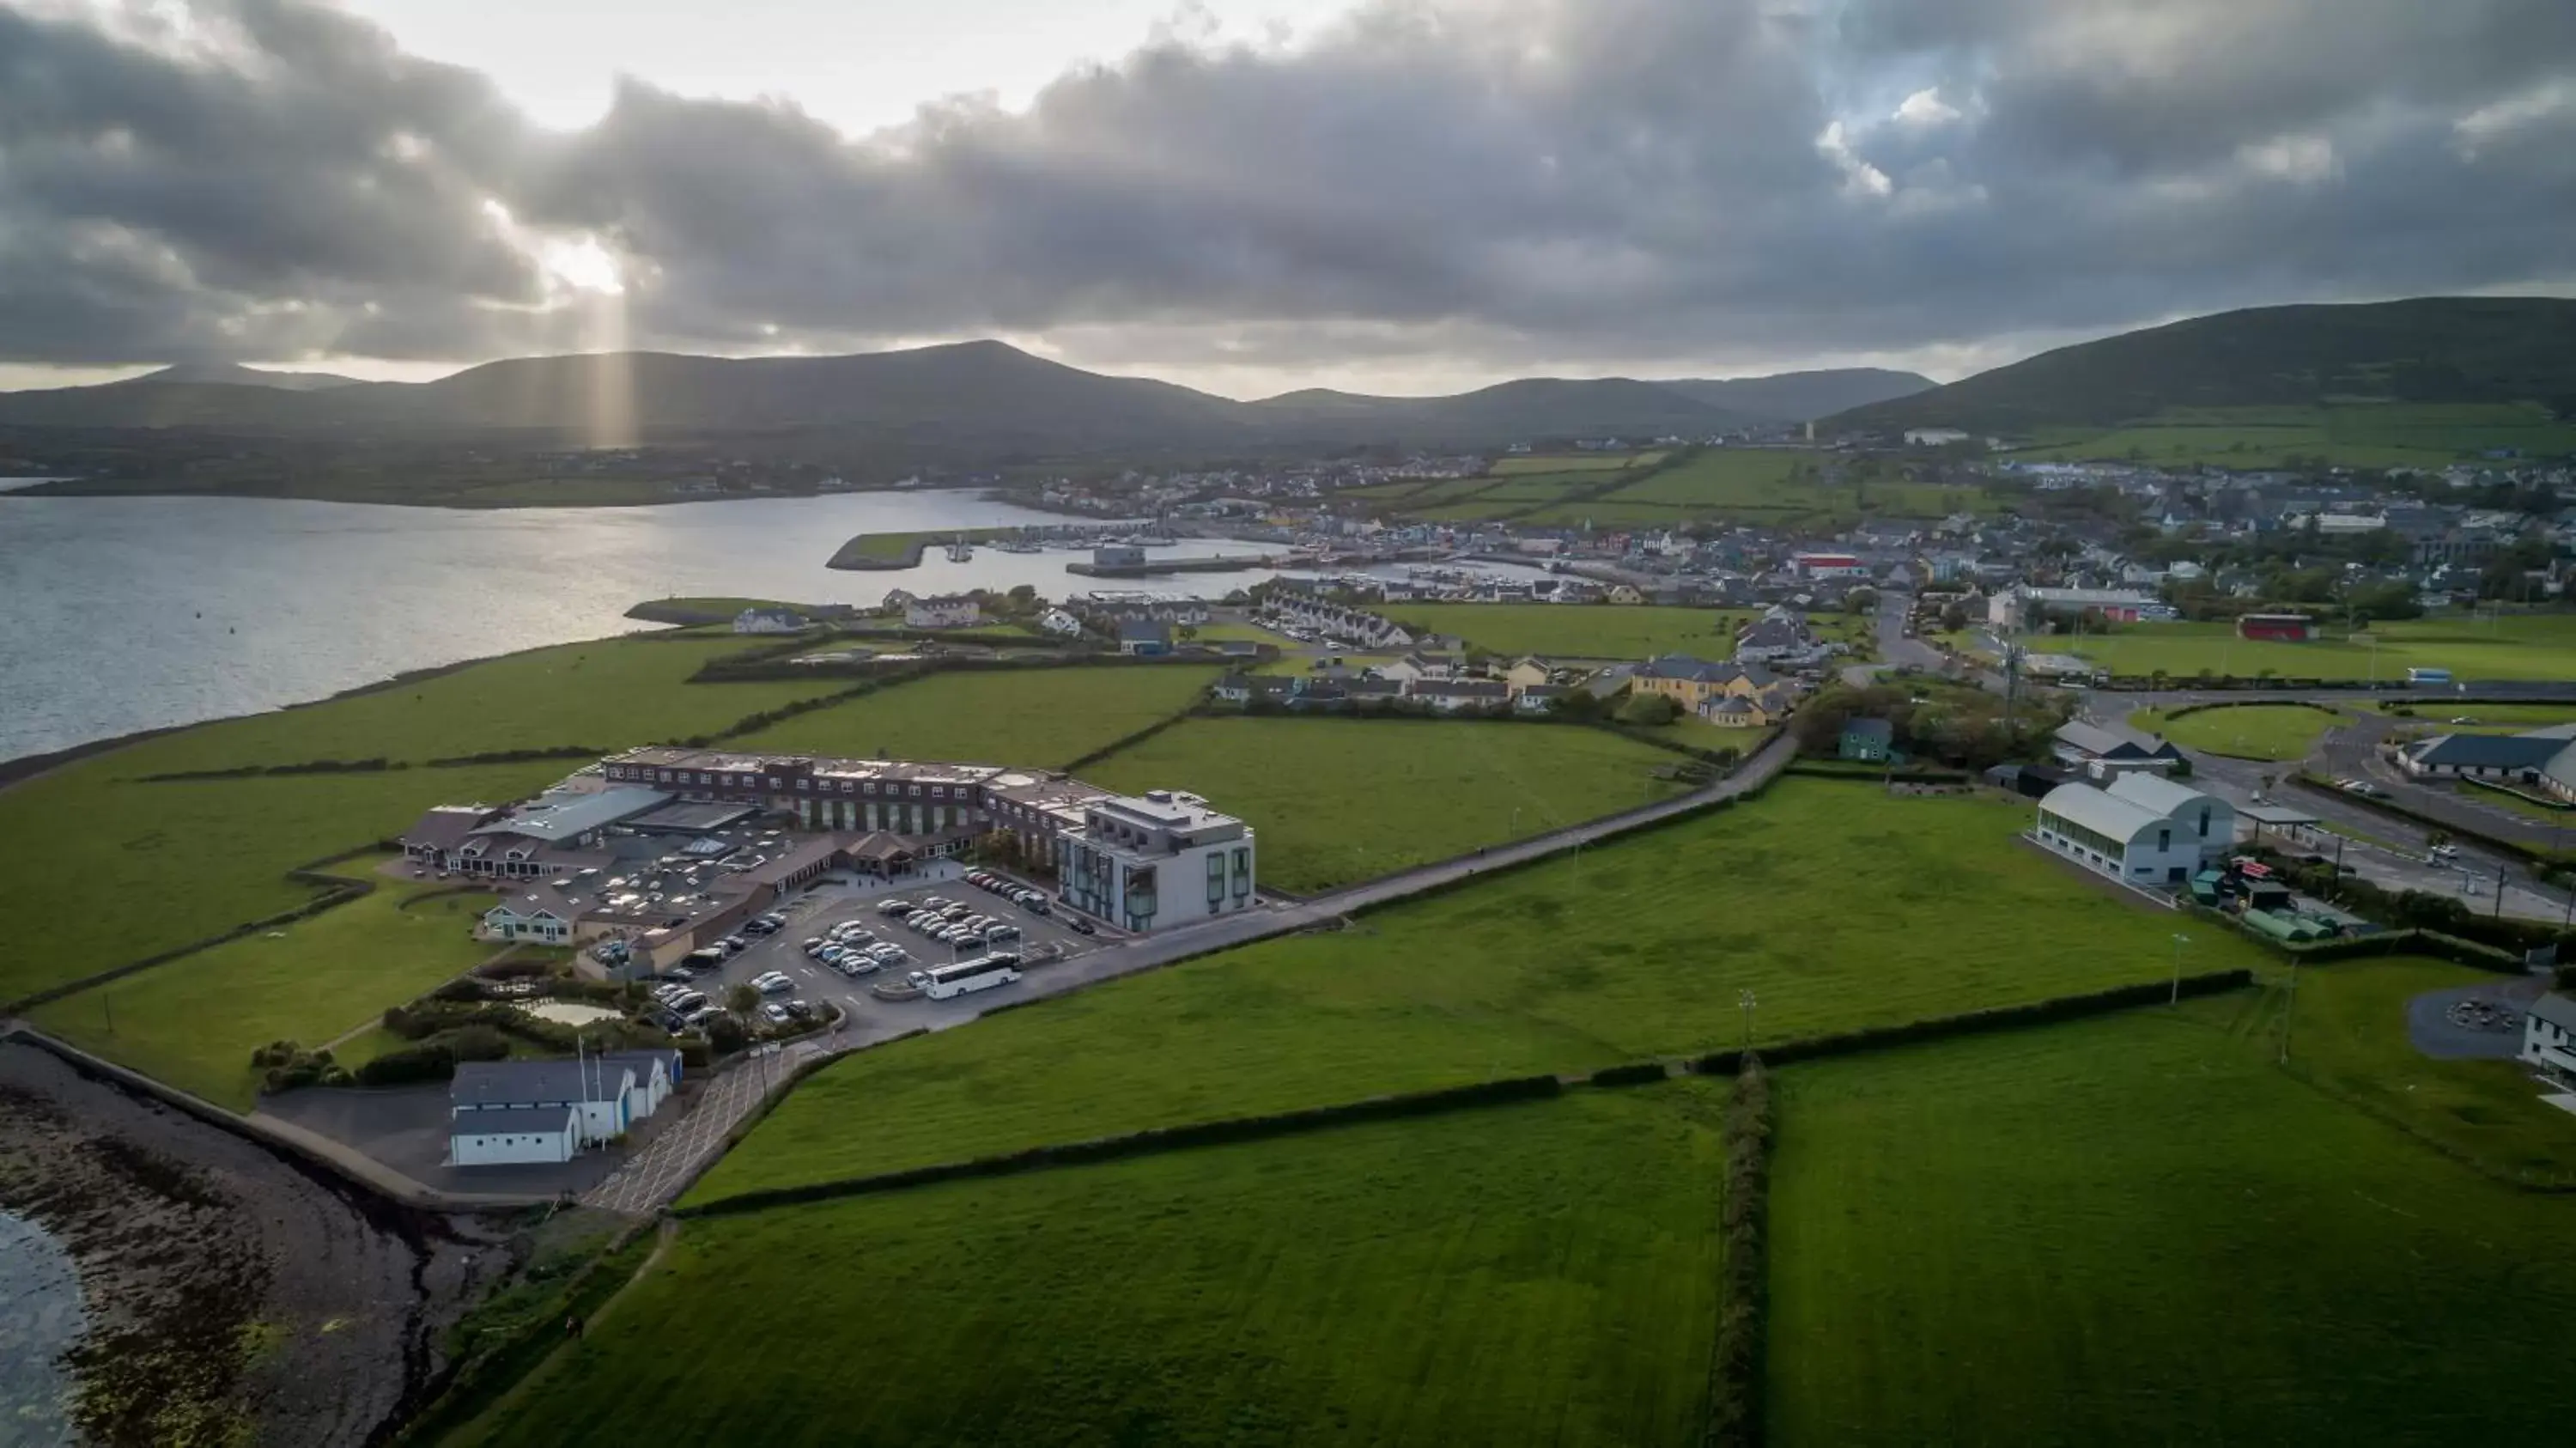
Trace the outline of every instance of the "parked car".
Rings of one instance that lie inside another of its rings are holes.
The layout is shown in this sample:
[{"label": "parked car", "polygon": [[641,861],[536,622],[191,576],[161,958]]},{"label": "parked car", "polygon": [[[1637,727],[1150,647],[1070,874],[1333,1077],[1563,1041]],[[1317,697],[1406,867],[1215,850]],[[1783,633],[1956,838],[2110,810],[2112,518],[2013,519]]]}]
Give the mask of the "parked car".
[{"label": "parked car", "polygon": [[916,907],[908,901],[890,898],[879,902],[876,907],[881,915],[898,916],[910,913]]},{"label": "parked car", "polygon": [[794,989],[794,982],[782,973],[771,972],[755,978],[752,983],[761,994],[777,994],[789,992]]},{"label": "parked car", "polygon": [[1087,936],[1096,935],[1097,927],[1088,919],[1078,916],[1068,917],[1067,925],[1073,930]]},{"label": "parked car", "polygon": [[1017,926],[1005,922],[990,924],[981,931],[981,938],[988,943],[1020,938],[1021,932]]},{"label": "parked car", "polygon": [[727,957],[737,954],[748,947],[748,941],[740,935],[729,935],[718,942],[718,946]]},{"label": "parked car", "polygon": [[764,1018],[774,1025],[785,1025],[792,1019],[786,1009],[779,1002],[769,1002],[762,1007],[761,1013]]}]

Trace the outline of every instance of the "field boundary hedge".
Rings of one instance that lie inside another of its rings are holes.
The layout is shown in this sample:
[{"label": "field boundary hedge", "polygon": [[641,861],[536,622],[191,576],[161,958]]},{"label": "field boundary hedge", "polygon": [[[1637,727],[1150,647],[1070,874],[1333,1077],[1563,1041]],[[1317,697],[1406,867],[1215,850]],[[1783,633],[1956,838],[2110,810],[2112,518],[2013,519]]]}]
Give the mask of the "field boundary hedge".
[{"label": "field boundary hedge", "polygon": [[[1303,1134],[1356,1123],[1442,1113],[1556,1096],[1569,1087],[1565,1078],[1551,1074],[1502,1079],[1250,1116],[1151,1128],[1067,1143],[1042,1144],[1001,1153],[784,1187],[755,1189],[672,1210],[679,1217],[724,1216],[947,1182],[1158,1154],[1162,1152]],[[1749,1061],[1778,1064],[1860,1053],[1952,1037],[2023,1028],[2162,1003],[2178,988],[2171,982],[2149,982],[2095,992],[1777,1043],[1755,1052],[1737,1048],[1685,1059],[1684,1069],[1700,1075],[1737,1076]],[[1607,1087],[1647,1084],[1672,1074],[1664,1061],[1617,1063],[1576,1079],[1574,1084]],[[2177,991],[2182,999],[2217,994],[2254,984],[2250,968],[2182,977]]]},{"label": "field boundary hedge", "polygon": [[1036,1146],[1003,1153],[796,1186],[753,1190],[672,1211],[679,1218],[722,1216],[960,1180],[1003,1176],[1054,1166],[1111,1161],[1194,1147],[1272,1139],[1356,1123],[1442,1113],[1446,1111],[1556,1097],[1564,1086],[1551,1074],[1504,1079],[1252,1116],[1146,1129],[1070,1143]]},{"label": "field boundary hedge", "polygon": [[[2172,998],[2192,999],[2250,987],[2255,982],[2250,968],[2240,968],[2108,988],[2100,991],[2064,996],[1780,1042],[1762,1048],[1759,1056],[1773,1066],[1851,1055],[1941,1040],[2029,1028],[2167,1003]],[[1703,1075],[1734,1075],[1752,1053],[1737,1048],[1701,1056],[1693,1068]]]},{"label": "field boundary hedge", "polygon": [[2333,717],[2341,717],[2342,710],[2305,700],[2284,699],[2280,700],[2219,700],[2185,704],[2162,712],[2163,719],[2168,722],[2195,714],[2220,709],[2270,707],[2289,707],[2304,708]]},{"label": "field boundary hedge", "polygon": [[376,880],[327,873],[323,867],[390,848],[389,843],[380,841],[325,856],[287,870],[285,877],[292,882],[324,886],[323,893],[289,910],[245,922],[231,928],[92,975],[57,984],[0,1005],[0,1014],[21,1015],[40,1007],[259,932],[305,919],[363,897],[379,887]]},{"label": "field boundary hedge", "polygon": [[1703,1443],[1708,1448],[1760,1448],[1765,1438],[1764,1381],[1767,1338],[1767,1206],[1774,1113],[1767,1072],[1758,1054],[1747,1053],[1741,1063],[1724,1117],[1725,1162],[1721,1203],[1721,1260],[1717,1330],[1714,1341]]}]

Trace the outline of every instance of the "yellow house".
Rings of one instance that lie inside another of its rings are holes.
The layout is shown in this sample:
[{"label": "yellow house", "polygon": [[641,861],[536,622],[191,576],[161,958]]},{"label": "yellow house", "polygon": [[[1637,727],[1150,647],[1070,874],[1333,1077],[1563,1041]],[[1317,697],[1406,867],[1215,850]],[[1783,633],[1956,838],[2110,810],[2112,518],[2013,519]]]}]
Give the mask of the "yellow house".
[{"label": "yellow house", "polygon": [[1525,657],[1516,661],[1503,673],[1503,680],[1508,685],[1511,694],[1516,697],[1528,688],[1547,685],[1551,680],[1553,671],[1543,661],[1533,657]]},{"label": "yellow house", "polygon": [[1686,655],[1668,655],[1651,661],[1632,677],[1632,689],[1669,696],[1680,707],[1696,712],[1703,703],[1722,696],[1751,697],[1776,686],[1775,678],[1757,666],[1702,661]]},{"label": "yellow house", "polygon": [[1785,690],[1772,689],[1749,695],[1723,694],[1712,697],[1695,709],[1696,716],[1713,725],[1724,727],[1764,728],[1780,722],[1790,713],[1791,705]]},{"label": "yellow house", "polygon": [[1609,603],[1617,605],[1638,605],[1646,602],[1645,594],[1632,585],[1620,583],[1614,585],[1607,591],[1606,598]]}]

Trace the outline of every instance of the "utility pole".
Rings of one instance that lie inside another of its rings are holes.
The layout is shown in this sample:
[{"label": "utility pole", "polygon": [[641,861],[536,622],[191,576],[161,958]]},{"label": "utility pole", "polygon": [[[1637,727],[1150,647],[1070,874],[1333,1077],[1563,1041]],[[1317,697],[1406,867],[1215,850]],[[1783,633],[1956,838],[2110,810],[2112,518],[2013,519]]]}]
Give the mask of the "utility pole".
[{"label": "utility pole", "polygon": [[2175,933],[2171,936],[2173,944],[2173,961],[2171,994],[2169,1000],[2169,1005],[2178,1007],[2179,999],[2179,986],[2183,946],[2190,944],[2190,937],[2180,933]]},{"label": "utility pole", "polygon": [[2279,1064],[2285,1066],[2289,1063],[2291,1033],[2294,1020],[2298,973],[2298,958],[2294,953],[2291,958],[2291,968],[2288,999],[2286,1004],[2281,1037]]},{"label": "utility pole", "polygon": [[1745,1050],[1750,1051],[1753,1039],[1753,1013],[1758,1003],[1755,992],[1748,987],[1739,991],[1739,1003],[1743,1014],[1744,1028],[1743,1041]]}]

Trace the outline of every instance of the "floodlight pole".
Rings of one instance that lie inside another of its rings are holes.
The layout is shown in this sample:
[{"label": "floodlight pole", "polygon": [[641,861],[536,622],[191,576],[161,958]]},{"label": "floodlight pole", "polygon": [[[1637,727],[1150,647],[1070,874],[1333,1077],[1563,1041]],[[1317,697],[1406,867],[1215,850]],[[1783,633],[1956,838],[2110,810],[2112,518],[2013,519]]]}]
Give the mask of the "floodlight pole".
[{"label": "floodlight pole", "polygon": [[2172,935],[2173,949],[2173,960],[2172,983],[2169,1005],[2178,1006],[2179,998],[2179,985],[2183,946],[2191,942],[2189,936],[2176,932]]},{"label": "floodlight pole", "polygon": [[1744,1029],[1744,1049],[1749,1052],[1752,1046],[1753,1034],[1753,1013],[1758,1003],[1755,992],[1750,987],[1739,991],[1739,1003],[1743,1013]]}]

